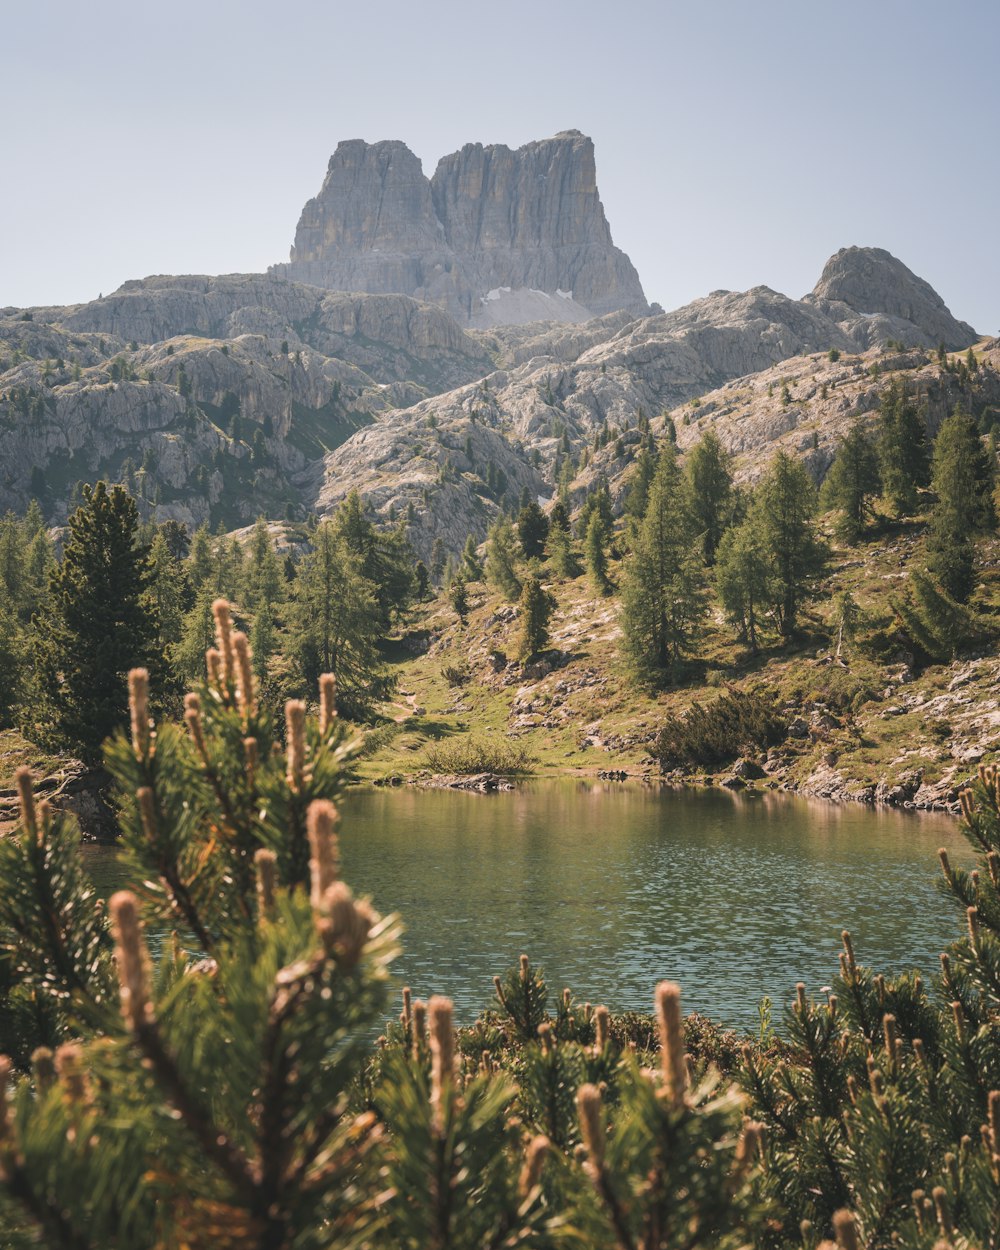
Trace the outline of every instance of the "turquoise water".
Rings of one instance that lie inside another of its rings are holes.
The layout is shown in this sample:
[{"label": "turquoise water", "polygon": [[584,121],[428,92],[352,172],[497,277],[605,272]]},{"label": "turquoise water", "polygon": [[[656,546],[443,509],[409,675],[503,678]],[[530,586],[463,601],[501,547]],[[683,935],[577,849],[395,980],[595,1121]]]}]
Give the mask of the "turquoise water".
[{"label": "turquoise water", "polygon": [[[580,1001],[603,1002],[613,1010],[651,1010],[654,985],[665,977],[681,982],[685,1004],[735,1028],[757,1028],[759,999],[770,996],[777,1017],[801,979],[814,995],[836,975],[841,928],[850,928],[859,960],[888,972],[916,967],[932,975],[940,952],[960,931],[960,912],[936,889],[939,845],[963,856],[965,844],[956,821],[946,816],[814,803],[778,795],[752,798],[721,791],[685,791],[627,783],[558,781],[530,783],[509,793],[486,795],[409,788],[354,791],[341,802],[343,874],[356,893],[371,895],[379,911],[400,911],[405,924],[404,951],[396,966],[399,985],[409,984],[415,996],[450,994],[464,1022],[492,1000],[492,977],[515,963],[523,951],[544,968],[554,997],[568,985]],[[108,848],[89,848],[92,869],[104,888],[115,888],[121,877]]]}]

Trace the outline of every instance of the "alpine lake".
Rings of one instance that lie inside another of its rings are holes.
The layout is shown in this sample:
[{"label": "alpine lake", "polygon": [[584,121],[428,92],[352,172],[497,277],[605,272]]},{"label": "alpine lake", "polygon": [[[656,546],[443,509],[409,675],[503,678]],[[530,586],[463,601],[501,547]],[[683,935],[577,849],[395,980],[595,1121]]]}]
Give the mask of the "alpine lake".
[{"label": "alpine lake", "polygon": [[[961,911],[939,892],[937,848],[944,845],[962,862],[971,858],[957,821],[948,815],[824,804],[780,795],[761,796],[587,780],[529,781],[508,792],[485,794],[411,788],[353,790],[340,802],[343,876],[358,895],[369,895],[381,912],[398,911],[405,922],[403,952],[395,966],[399,986],[411,985],[414,996],[450,995],[460,1021],[469,1022],[493,1000],[492,980],[525,954],[546,973],[552,1006],[565,985],[578,1001],[606,1004],[612,1011],[651,1011],[655,983],[665,977],[681,982],[686,1010],[696,1010],[729,1027],[757,1032],[762,998],[771,999],[776,1024],[800,980],[817,996],[837,973],[842,929],[850,929],[858,960],[888,974],[913,967],[933,976],[940,951],[960,933]],[[87,848],[95,883],[103,890],[117,887],[121,873],[110,847]]]}]

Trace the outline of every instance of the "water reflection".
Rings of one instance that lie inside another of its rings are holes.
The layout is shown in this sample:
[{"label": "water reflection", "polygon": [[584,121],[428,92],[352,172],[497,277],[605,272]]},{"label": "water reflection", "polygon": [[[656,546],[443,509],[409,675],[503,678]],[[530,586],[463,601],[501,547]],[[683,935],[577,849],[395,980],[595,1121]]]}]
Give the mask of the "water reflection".
[{"label": "water reflection", "polygon": [[[344,801],[341,837],[345,876],[357,892],[371,894],[380,910],[399,910],[407,926],[398,976],[418,994],[449,993],[466,1020],[491,1000],[491,979],[526,951],[547,970],[554,995],[566,984],[581,998],[620,1009],[650,1010],[654,982],[668,976],[683,983],[686,1004],[733,1026],[754,1028],[762,995],[784,1004],[801,978],[814,993],[836,973],[841,928],[851,928],[859,958],[889,972],[912,966],[933,972],[939,950],[958,933],[958,912],[936,891],[936,848],[944,844],[961,857],[965,841],[950,817],[809,802],[771,794],[755,797],[720,791],[696,792],[588,781],[533,783],[506,794],[486,796],[408,789],[352,792]],[[98,877],[116,875],[106,850],[89,851]]]}]

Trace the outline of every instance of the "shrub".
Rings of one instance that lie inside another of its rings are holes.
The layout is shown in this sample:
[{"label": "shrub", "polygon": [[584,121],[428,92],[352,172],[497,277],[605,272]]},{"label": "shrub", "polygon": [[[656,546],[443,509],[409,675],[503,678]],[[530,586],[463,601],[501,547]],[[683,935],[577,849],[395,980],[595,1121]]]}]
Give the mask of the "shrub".
[{"label": "shrub", "polygon": [[653,753],[664,768],[687,764],[708,765],[725,763],[750,750],[776,745],[786,737],[787,725],[775,709],[770,698],[762,694],[734,690],[705,705],[696,705],[680,716],[670,716],[664,723],[656,740]]},{"label": "shrub", "polygon": [[424,759],[424,764],[435,773],[471,775],[488,772],[506,774],[528,771],[534,760],[524,745],[501,735],[474,735],[435,743],[428,747]]}]

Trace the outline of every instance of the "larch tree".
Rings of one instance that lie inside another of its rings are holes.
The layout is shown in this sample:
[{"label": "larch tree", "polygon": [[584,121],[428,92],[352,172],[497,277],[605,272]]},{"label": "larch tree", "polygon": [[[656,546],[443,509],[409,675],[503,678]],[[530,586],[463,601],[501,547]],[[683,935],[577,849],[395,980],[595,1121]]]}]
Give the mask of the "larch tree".
[{"label": "larch tree", "polygon": [[950,597],[961,603],[967,601],[975,584],[974,561],[974,541],[976,536],[995,528],[996,516],[992,497],[994,474],[976,424],[970,415],[957,409],[941,426],[934,444],[931,482],[935,500],[931,514],[928,538],[928,570]]},{"label": "larch tree", "polygon": [[779,450],[756,490],[748,519],[752,529],[762,544],[773,567],[773,609],[780,633],[786,637],[794,632],[800,612],[825,564],[827,550],[815,531],[816,490],[803,464]]},{"label": "larch tree", "polygon": [[712,565],[723,533],[731,521],[733,510],[733,481],[729,466],[729,457],[713,430],[708,430],[686,456],[684,468],[684,485],[687,496],[687,505],[695,528],[700,536],[706,565]]},{"label": "larch tree", "polygon": [[625,566],[622,582],[623,651],[632,674],[643,684],[657,685],[674,669],[691,642],[694,630],[704,613],[702,559],[696,544],[693,524],[686,508],[674,446],[665,442],[660,452],[655,472],[649,487],[647,507],[637,532],[634,549]]}]

